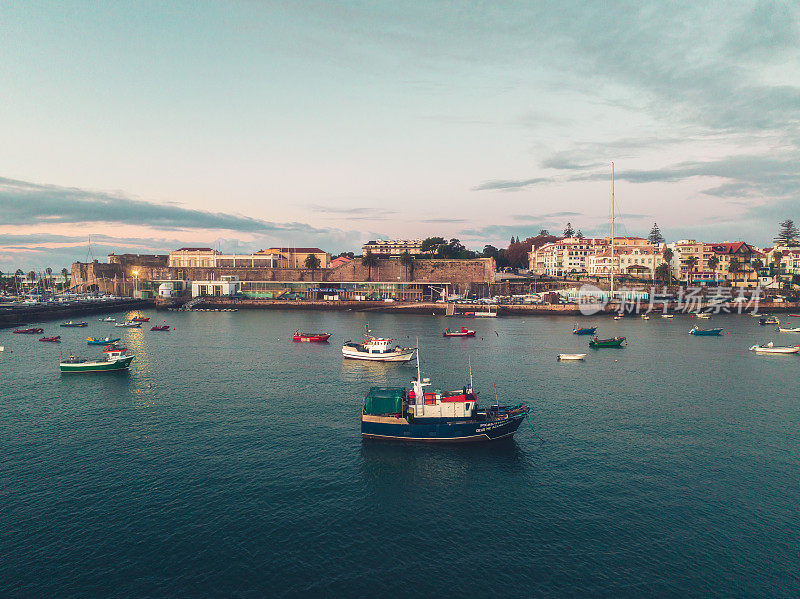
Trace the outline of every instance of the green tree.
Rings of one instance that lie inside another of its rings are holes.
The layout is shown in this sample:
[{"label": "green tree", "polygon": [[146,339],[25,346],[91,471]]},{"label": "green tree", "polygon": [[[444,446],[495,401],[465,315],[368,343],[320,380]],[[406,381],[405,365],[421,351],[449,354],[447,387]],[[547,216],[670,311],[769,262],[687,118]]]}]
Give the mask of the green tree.
[{"label": "green tree", "polygon": [[690,256],[687,260],[688,271],[687,274],[687,284],[691,285],[693,281],[693,273],[699,262],[697,256]]},{"label": "green tree", "polygon": [[575,237],[579,239],[584,239],[584,235],[581,230],[579,230],[575,233]]},{"label": "green tree", "polygon": [[774,241],[776,245],[790,247],[795,247],[800,245],[800,232],[791,219],[787,219],[779,224],[780,229],[778,234]]},{"label": "green tree", "polygon": [[372,268],[378,266],[378,258],[369,251],[361,257],[361,261],[362,265],[368,267],[368,280],[371,281],[371,272]]},{"label": "green tree", "polygon": [[314,280],[314,272],[319,268],[321,263],[319,258],[314,254],[308,254],[304,262],[305,268],[311,270],[312,280]]},{"label": "green tree", "polygon": [[716,278],[716,270],[719,265],[719,260],[717,256],[716,255],[712,255],[708,260],[708,266],[712,271],[714,274],[715,280]]},{"label": "green tree", "polygon": [[669,280],[671,283],[672,275],[672,270],[671,266],[674,255],[673,250],[667,247],[664,251],[662,255],[663,259],[666,264],[670,266],[669,271]]},{"label": "green tree", "polygon": [[435,252],[439,246],[446,243],[445,239],[441,237],[430,237],[423,240],[421,246],[421,251],[427,253]]},{"label": "green tree", "polygon": [[759,271],[763,268],[764,264],[763,261],[759,258],[755,258],[751,261],[751,265],[758,278]]},{"label": "green tree", "polygon": [[735,283],[738,273],[741,273],[742,267],[737,257],[733,256],[730,261],[728,267],[728,272],[732,275],[732,279]]},{"label": "green tree", "polygon": [[666,262],[662,262],[655,270],[654,277],[657,280],[669,283],[671,276],[671,268]]},{"label": "green tree", "polygon": [[654,245],[660,244],[666,242],[657,224],[655,221],[648,236],[648,242]]},{"label": "green tree", "polygon": [[772,259],[771,272],[772,276],[777,278],[779,283],[781,279],[781,264],[783,256],[783,252],[775,250],[772,254]]},{"label": "green tree", "polygon": [[538,235],[539,236],[550,236],[550,234],[548,230],[546,229],[541,229]]},{"label": "green tree", "polygon": [[571,222],[568,222],[563,232],[564,237],[573,237],[575,232],[571,224]]},{"label": "green tree", "polygon": [[406,280],[409,280],[409,272],[413,273],[414,258],[408,251],[404,251],[400,257],[400,263],[405,267],[405,272]]}]

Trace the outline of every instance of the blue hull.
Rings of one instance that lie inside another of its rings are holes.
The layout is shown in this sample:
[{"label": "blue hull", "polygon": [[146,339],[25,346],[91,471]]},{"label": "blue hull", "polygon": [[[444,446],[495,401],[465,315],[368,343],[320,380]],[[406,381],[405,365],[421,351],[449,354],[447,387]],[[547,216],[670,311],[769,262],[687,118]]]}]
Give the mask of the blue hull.
[{"label": "blue hull", "polygon": [[597,327],[593,327],[595,328],[573,329],[573,334],[578,335],[592,335],[596,333]]},{"label": "blue hull", "polygon": [[368,438],[425,442],[478,442],[489,441],[511,437],[517,430],[528,413],[520,413],[503,420],[479,421],[468,420],[452,421],[445,421],[438,423],[404,423],[368,422],[362,420],[361,429],[363,438]]}]

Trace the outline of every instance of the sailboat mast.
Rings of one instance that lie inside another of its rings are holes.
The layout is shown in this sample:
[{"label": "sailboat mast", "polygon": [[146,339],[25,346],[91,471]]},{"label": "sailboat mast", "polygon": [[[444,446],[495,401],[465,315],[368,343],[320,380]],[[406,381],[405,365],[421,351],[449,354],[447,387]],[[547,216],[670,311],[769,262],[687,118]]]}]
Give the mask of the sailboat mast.
[{"label": "sailboat mast", "polygon": [[613,300],[614,292],[614,250],[615,228],[615,207],[614,184],[614,164],[612,161],[612,182],[611,205],[611,264],[610,287],[610,300]]}]

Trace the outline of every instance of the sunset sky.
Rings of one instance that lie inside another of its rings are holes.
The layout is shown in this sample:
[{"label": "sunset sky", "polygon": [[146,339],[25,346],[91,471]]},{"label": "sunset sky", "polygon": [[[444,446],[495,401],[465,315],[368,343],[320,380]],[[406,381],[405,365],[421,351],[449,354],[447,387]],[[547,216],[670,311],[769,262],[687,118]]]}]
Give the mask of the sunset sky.
[{"label": "sunset sky", "polygon": [[612,159],[615,163],[620,232],[645,235],[656,220],[669,240],[689,237],[712,241],[743,239],[761,246],[769,243],[782,219],[800,216],[800,2],[521,2],[451,3],[429,2],[132,2],[0,2],[2,102],[0,114],[0,270],[60,267],[87,256],[86,238],[92,237],[95,258],[110,252],[161,253],[182,245],[220,245],[223,250],[245,252],[277,244],[359,251],[362,243],[375,238],[457,237],[473,250],[571,223],[586,234],[608,234]]}]

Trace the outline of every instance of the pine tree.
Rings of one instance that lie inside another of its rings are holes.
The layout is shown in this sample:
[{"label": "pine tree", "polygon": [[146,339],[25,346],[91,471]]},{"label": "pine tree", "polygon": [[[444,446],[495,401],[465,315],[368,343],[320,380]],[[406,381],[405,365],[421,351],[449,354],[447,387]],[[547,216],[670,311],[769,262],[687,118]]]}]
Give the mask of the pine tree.
[{"label": "pine tree", "polygon": [[653,226],[649,234],[648,238],[648,242],[654,245],[660,244],[666,242],[656,222],[654,222]]},{"label": "pine tree", "polygon": [[578,230],[575,235],[577,239],[584,239],[584,235],[581,230]]},{"label": "pine tree", "polygon": [[570,222],[568,222],[563,232],[564,237],[573,237],[574,233],[574,230]]},{"label": "pine tree", "polygon": [[790,218],[780,223],[780,229],[778,235],[774,240],[775,244],[780,246],[795,247],[800,245],[800,232]]}]

